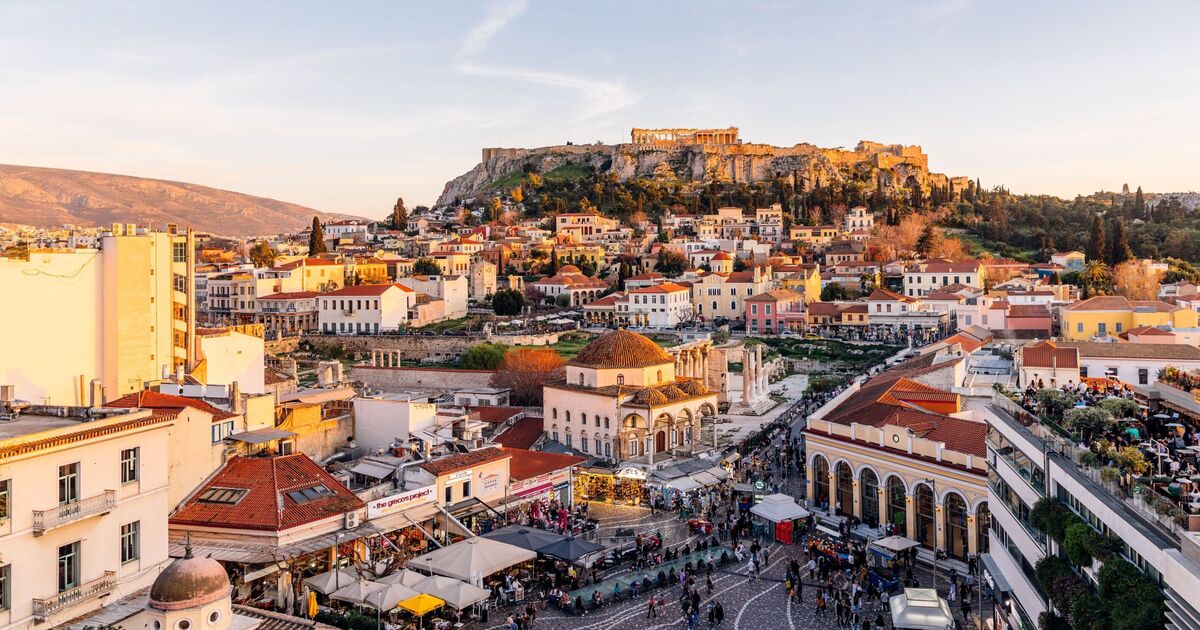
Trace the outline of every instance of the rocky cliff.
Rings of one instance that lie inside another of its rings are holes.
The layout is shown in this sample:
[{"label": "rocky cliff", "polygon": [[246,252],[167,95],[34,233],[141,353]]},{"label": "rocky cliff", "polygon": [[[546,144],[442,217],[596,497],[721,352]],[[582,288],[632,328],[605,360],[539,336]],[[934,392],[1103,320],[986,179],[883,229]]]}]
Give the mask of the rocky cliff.
[{"label": "rocky cliff", "polygon": [[187,183],[91,172],[21,166],[0,165],[0,222],[48,227],[63,224],[86,226],[110,225],[115,222],[159,226],[172,223],[223,236],[271,235],[308,226],[315,215],[324,219],[340,217],[295,204]]},{"label": "rocky cliff", "polygon": [[928,159],[919,146],[891,145],[862,140],[853,151],[821,148],[810,144],[799,144],[789,147],[747,143],[729,144],[696,144],[671,146],[629,143],[612,145],[563,145],[531,149],[484,148],[482,161],[469,171],[448,182],[438,200],[437,205],[450,205],[491,193],[507,178],[522,172],[545,173],[566,165],[583,165],[600,172],[612,172],[622,181],[636,177],[654,178],[687,182],[726,181],[749,183],[785,178],[794,183],[803,182],[805,186],[858,179],[872,188],[879,186],[892,193],[916,183],[927,191],[933,186],[943,187],[952,182],[956,191],[967,185],[967,177],[952,177],[928,171]]}]

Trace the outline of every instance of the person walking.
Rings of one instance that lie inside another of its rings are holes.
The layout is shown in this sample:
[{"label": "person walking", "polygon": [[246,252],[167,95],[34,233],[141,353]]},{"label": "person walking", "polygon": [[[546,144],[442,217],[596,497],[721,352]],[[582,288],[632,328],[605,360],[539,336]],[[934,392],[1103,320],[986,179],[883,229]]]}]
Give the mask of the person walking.
[{"label": "person walking", "polygon": [[716,626],[721,628],[724,618],[724,611],[722,606],[720,602],[716,602],[714,606],[714,617],[716,621]]},{"label": "person walking", "polygon": [[656,608],[656,602],[655,597],[652,593],[648,598],[647,609],[647,619],[657,618],[658,614]]}]

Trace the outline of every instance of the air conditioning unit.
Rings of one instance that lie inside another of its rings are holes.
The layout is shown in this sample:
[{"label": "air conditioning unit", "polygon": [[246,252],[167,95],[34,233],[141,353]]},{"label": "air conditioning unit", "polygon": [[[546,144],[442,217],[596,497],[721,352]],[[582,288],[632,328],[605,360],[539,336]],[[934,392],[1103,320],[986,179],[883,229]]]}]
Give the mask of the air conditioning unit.
[{"label": "air conditioning unit", "polygon": [[355,511],[345,513],[345,529],[353,529],[358,527],[360,523],[360,514],[356,511]]}]

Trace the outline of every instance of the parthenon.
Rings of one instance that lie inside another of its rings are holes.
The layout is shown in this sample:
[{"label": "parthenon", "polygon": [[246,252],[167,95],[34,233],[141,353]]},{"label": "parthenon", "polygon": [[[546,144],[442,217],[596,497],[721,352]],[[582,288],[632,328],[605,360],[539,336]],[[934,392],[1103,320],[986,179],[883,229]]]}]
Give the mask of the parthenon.
[{"label": "parthenon", "polygon": [[631,132],[631,143],[641,145],[664,146],[681,146],[703,144],[740,144],[738,127],[730,127],[725,129],[666,128],[660,129],[651,129],[633,128]]}]

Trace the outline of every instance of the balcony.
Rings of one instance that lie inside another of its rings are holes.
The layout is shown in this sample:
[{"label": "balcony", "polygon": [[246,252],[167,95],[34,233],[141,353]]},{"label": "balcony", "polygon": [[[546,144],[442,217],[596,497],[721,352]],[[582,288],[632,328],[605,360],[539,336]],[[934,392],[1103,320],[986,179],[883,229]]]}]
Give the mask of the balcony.
[{"label": "balcony", "polygon": [[70,523],[94,516],[105,514],[112,510],[116,504],[116,490],[107,490],[102,493],[91,497],[71,502],[46,510],[34,510],[33,515],[33,531],[35,536],[43,534],[47,531]]},{"label": "balcony", "polygon": [[33,615],[40,622],[44,622],[54,615],[75,605],[102,597],[113,591],[117,584],[117,573],[113,571],[105,571],[101,577],[79,585],[48,598],[33,600]]}]

